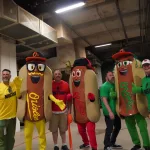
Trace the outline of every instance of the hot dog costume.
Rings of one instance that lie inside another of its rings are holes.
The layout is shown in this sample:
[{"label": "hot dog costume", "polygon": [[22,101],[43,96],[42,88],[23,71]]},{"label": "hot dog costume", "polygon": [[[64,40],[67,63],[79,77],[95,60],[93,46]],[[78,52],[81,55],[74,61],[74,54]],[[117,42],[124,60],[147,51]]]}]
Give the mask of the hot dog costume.
[{"label": "hot dog costume", "polygon": [[150,148],[149,135],[148,137],[147,124],[145,118],[147,115],[148,117],[148,111],[145,97],[143,94],[139,94],[133,95],[132,92],[132,83],[134,83],[137,85],[141,86],[141,84],[142,78],[146,75],[141,67],[141,63],[139,60],[135,59],[132,53],[130,52],[125,52],[124,50],[120,50],[120,51],[112,56],[112,57],[116,62],[116,64],[114,70],[115,80],[115,84],[117,95],[117,111],[118,115],[124,118],[130,135],[132,140],[132,142],[136,145],[130,150],[136,150],[140,148],[141,147],[141,143],[137,132],[136,125],[139,127],[140,133],[142,137],[143,143],[144,148],[147,150]]},{"label": "hot dog costume", "polygon": [[80,58],[75,60],[73,65],[72,72],[71,72],[69,84],[70,84],[70,89],[73,96],[73,107],[74,113],[73,117],[75,122],[77,123],[79,132],[85,145],[89,145],[89,141],[86,132],[86,128],[87,126],[87,131],[89,136],[90,142],[92,149],[97,149],[97,145],[95,133],[95,123],[99,120],[100,116],[100,106],[98,98],[98,85],[96,75],[93,69],[89,60],[85,58]]},{"label": "hot dog costume", "polygon": [[[44,58],[41,54],[37,52],[33,52],[32,56],[26,58],[26,65],[25,65],[21,68],[19,72],[19,76],[23,79],[23,81],[21,89],[21,94],[22,96],[20,100],[18,100],[18,104],[17,117],[18,117],[20,121],[24,121],[25,124],[24,129],[25,136],[26,150],[32,150],[32,136],[34,128],[34,126],[36,126],[39,136],[39,144],[40,150],[46,150],[46,144],[45,127],[45,123],[50,120],[52,113],[51,105],[51,101],[48,98],[50,94],[52,94],[52,72],[50,68],[46,65],[46,58]],[[53,97],[52,95],[50,96]]]}]

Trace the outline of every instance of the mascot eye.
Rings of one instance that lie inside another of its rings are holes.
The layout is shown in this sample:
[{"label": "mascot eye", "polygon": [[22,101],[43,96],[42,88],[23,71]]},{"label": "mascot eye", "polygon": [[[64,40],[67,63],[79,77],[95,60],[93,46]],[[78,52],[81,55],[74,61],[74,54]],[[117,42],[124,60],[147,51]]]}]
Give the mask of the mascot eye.
[{"label": "mascot eye", "polygon": [[130,61],[124,61],[123,64],[125,66],[129,65],[130,63]]},{"label": "mascot eye", "polygon": [[119,69],[122,65],[122,62],[120,62],[117,64],[117,65]]},{"label": "mascot eye", "polygon": [[76,71],[76,76],[79,77],[81,76],[81,71],[77,70],[79,71]]},{"label": "mascot eye", "polygon": [[33,71],[35,68],[35,64],[28,64],[27,67],[28,71]]},{"label": "mascot eye", "polygon": [[72,77],[75,77],[75,71],[72,72]]},{"label": "mascot eye", "polygon": [[45,69],[45,64],[38,64],[38,71],[39,71],[43,72]]}]

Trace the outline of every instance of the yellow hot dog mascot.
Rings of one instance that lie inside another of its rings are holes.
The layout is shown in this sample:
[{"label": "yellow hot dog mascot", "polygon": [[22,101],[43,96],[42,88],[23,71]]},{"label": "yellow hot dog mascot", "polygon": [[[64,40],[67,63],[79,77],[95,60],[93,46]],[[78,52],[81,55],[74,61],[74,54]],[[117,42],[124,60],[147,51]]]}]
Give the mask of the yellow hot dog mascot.
[{"label": "yellow hot dog mascot", "polygon": [[136,150],[140,148],[141,148],[141,144],[136,127],[136,123],[139,128],[141,136],[142,136],[143,144],[145,150],[150,150],[150,144],[149,137],[147,129],[147,124],[145,119],[148,115],[148,111],[147,107],[146,98],[142,93],[136,94],[137,95],[132,94],[132,87],[133,83],[141,87],[142,79],[145,75],[145,74],[141,66],[141,62],[139,60],[135,59],[133,53],[129,52],[127,52],[122,49],[117,53],[112,56],[112,57],[116,62],[116,63],[114,71],[115,79],[115,84],[117,95],[117,113],[124,118],[133,143],[134,143],[134,147],[130,149],[132,150]]},{"label": "yellow hot dog mascot", "polygon": [[[95,73],[89,60],[85,58],[80,58],[75,60],[73,66],[72,71],[70,77],[70,81],[69,81],[71,92],[73,96],[74,120],[77,124],[78,128],[78,130],[82,138],[83,142],[83,143],[80,147],[80,148],[84,148],[89,146],[89,144],[91,145],[92,149],[95,150],[97,149],[97,145],[95,133],[95,123],[99,120],[100,116],[100,106],[98,98],[98,87],[97,78]],[[90,144],[89,141],[86,132],[85,133],[86,127],[90,140]]]},{"label": "yellow hot dog mascot", "polygon": [[39,136],[39,149],[42,150],[46,150],[46,144],[45,127],[45,123],[50,120],[52,113],[51,104],[51,100],[55,101],[58,106],[61,102],[61,108],[65,107],[61,100],[58,100],[53,97],[52,92],[52,72],[50,68],[46,65],[46,58],[43,57],[41,53],[37,52],[33,52],[32,56],[26,58],[26,65],[25,65],[21,68],[19,72],[19,76],[23,79],[23,81],[21,89],[21,99],[18,100],[18,104],[17,117],[18,117],[20,121],[24,121],[25,126],[24,127],[26,150],[32,150],[32,136],[34,128],[34,126],[36,126]]}]

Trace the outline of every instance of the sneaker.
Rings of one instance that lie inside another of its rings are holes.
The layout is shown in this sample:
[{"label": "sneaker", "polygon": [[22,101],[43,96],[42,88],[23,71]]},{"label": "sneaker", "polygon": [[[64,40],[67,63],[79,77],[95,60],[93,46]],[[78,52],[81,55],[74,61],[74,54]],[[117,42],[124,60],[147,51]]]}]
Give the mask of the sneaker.
[{"label": "sneaker", "polygon": [[54,150],[59,150],[59,147],[58,146],[54,146]]},{"label": "sneaker", "polygon": [[79,146],[80,149],[87,148],[91,146],[89,145],[83,144]]},{"label": "sneaker", "polygon": [[69,150],[67,146],[68,145],[63,145],[61,148],[61,150]]},{"label": "sneaker", "polygon": [[111,147],[111,148],[116,149],[122,149],[122,146],[121,145],[113,144]]},{"label": "sneaker", "polygon": [[105,147],[104,150],[112,150],[112,148],[110,147]]},{"label": "sneaker", "polygon": [[142,147],[140,145],[136,145],[132,148],[130,149],[132,150],[138,150]]},{"label": "sneaker", "polygon": [[150,147],[146,146],[144,146],[144,149],[146,150],[150,150]]}]

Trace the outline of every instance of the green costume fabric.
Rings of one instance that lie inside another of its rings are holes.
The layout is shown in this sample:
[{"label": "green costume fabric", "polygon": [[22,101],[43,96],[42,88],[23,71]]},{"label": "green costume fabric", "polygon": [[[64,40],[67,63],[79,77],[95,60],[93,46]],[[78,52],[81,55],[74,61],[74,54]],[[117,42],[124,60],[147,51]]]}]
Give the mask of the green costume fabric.
[{"label": "green costume fabric", "polygon": [[15,142],[14,135],[15,137],[16,122],[16,118],[11,118],[13,119],[4,120],[0,120],[0,150],[13,150],[13,147]]},{"label": "green costume fabric", "polygon": [[[108,101],[108,103],[113,113],[116,114],[116,97],[112,94],[111,95],[109,94],[114,92],[111,91],[115,89],[115,88],[114,84],[112,84],[109,82],[105,82],[100,89],[100,97],[106,97]],[[102,100],[102,104],[103,114],[106,115],[104,116],[109,115],[108,111],[103,102]]]},{"label": "green costume fabric", "polygon": [[150,143],[149,138],[147,127],[147,123],[144,117],[140,114],[135,114],[137,115],[133,115],[131,116],[125,117],[125,121],[130,135],[133,143],[136,145],[141,145],[141,144],[138,133],[136,127],[136,122],[138,127],[139,127],[140,133],[142,137],[143,142],[143,146],[145,146],[150,147]]},{"label": "green costume fabric", "polygon": [[[136,110],[136,106],[133,107],[133,104],[137,106],[136,101],[134,98],[131,97],[135,97],[131,94],[135,92],[135,91],[139,92],[142,91],[140,87],[136,88],[133,82],[133,85],[132,82],[137,81],[135,82],[140,83],[140,79],[144,74],[144,72],[142,72],[141,67],[141,62],[136,59],[134,59],[134,57],[133,53],[124,51],[122,48],[118,53],[115,54],[111,57],[116,61],[115,72],[114,70],[116,85],[116,89],[118,93],[118,97],[120,108],[120,114],[124,115],[126,124],[133,143],[136,145],[142,146],[140,141],[136,126],[137,125],[140,131],[140,135],[142,136],[143,144],[143,146],[147,149],[149,149],[150,148],[150,144],[148,132],[147,127],[147,123],[144,117]],[[130,112],[126,113],[122,112],[123,108],[127,108],[125,109],[131,111],[131,114]],[[121,83],[126,83],[125,87],[128,87],[124,89],[123,90],[120,86],[124,85]],[[134,147],[131,149],[139,149],[135,147]],[[131,85],[132,83],[132,92],[131,89]],[[128,90],[130,92],[127,92],[127,88]],[[140,71],[141,69],[141,74],[140,75]],[[120,103],[123,102],[125,103]]]},{"label": "green costume fabric", "polygon": [[142,80],[142,87],[139,87],[134,84],[132,84],[132,93],[136,94],[137,93],[142,93],[146,95],[148,102],[148,109],[150,112],[150,77],[144,77]]},{"label": "green costume fabric", "polygon": [[140,87],[136,86],[133,82],[132,85],[132,93],[134,94],[138,93],[142,93],[143,91],[142,92],[142,87]]},{"label": "green costume fabric", "polygon": [[145,95],[146,95],[148,102],[148,109],[150,112],[150,77],[144,77],[142,80],[142,90]]}]

